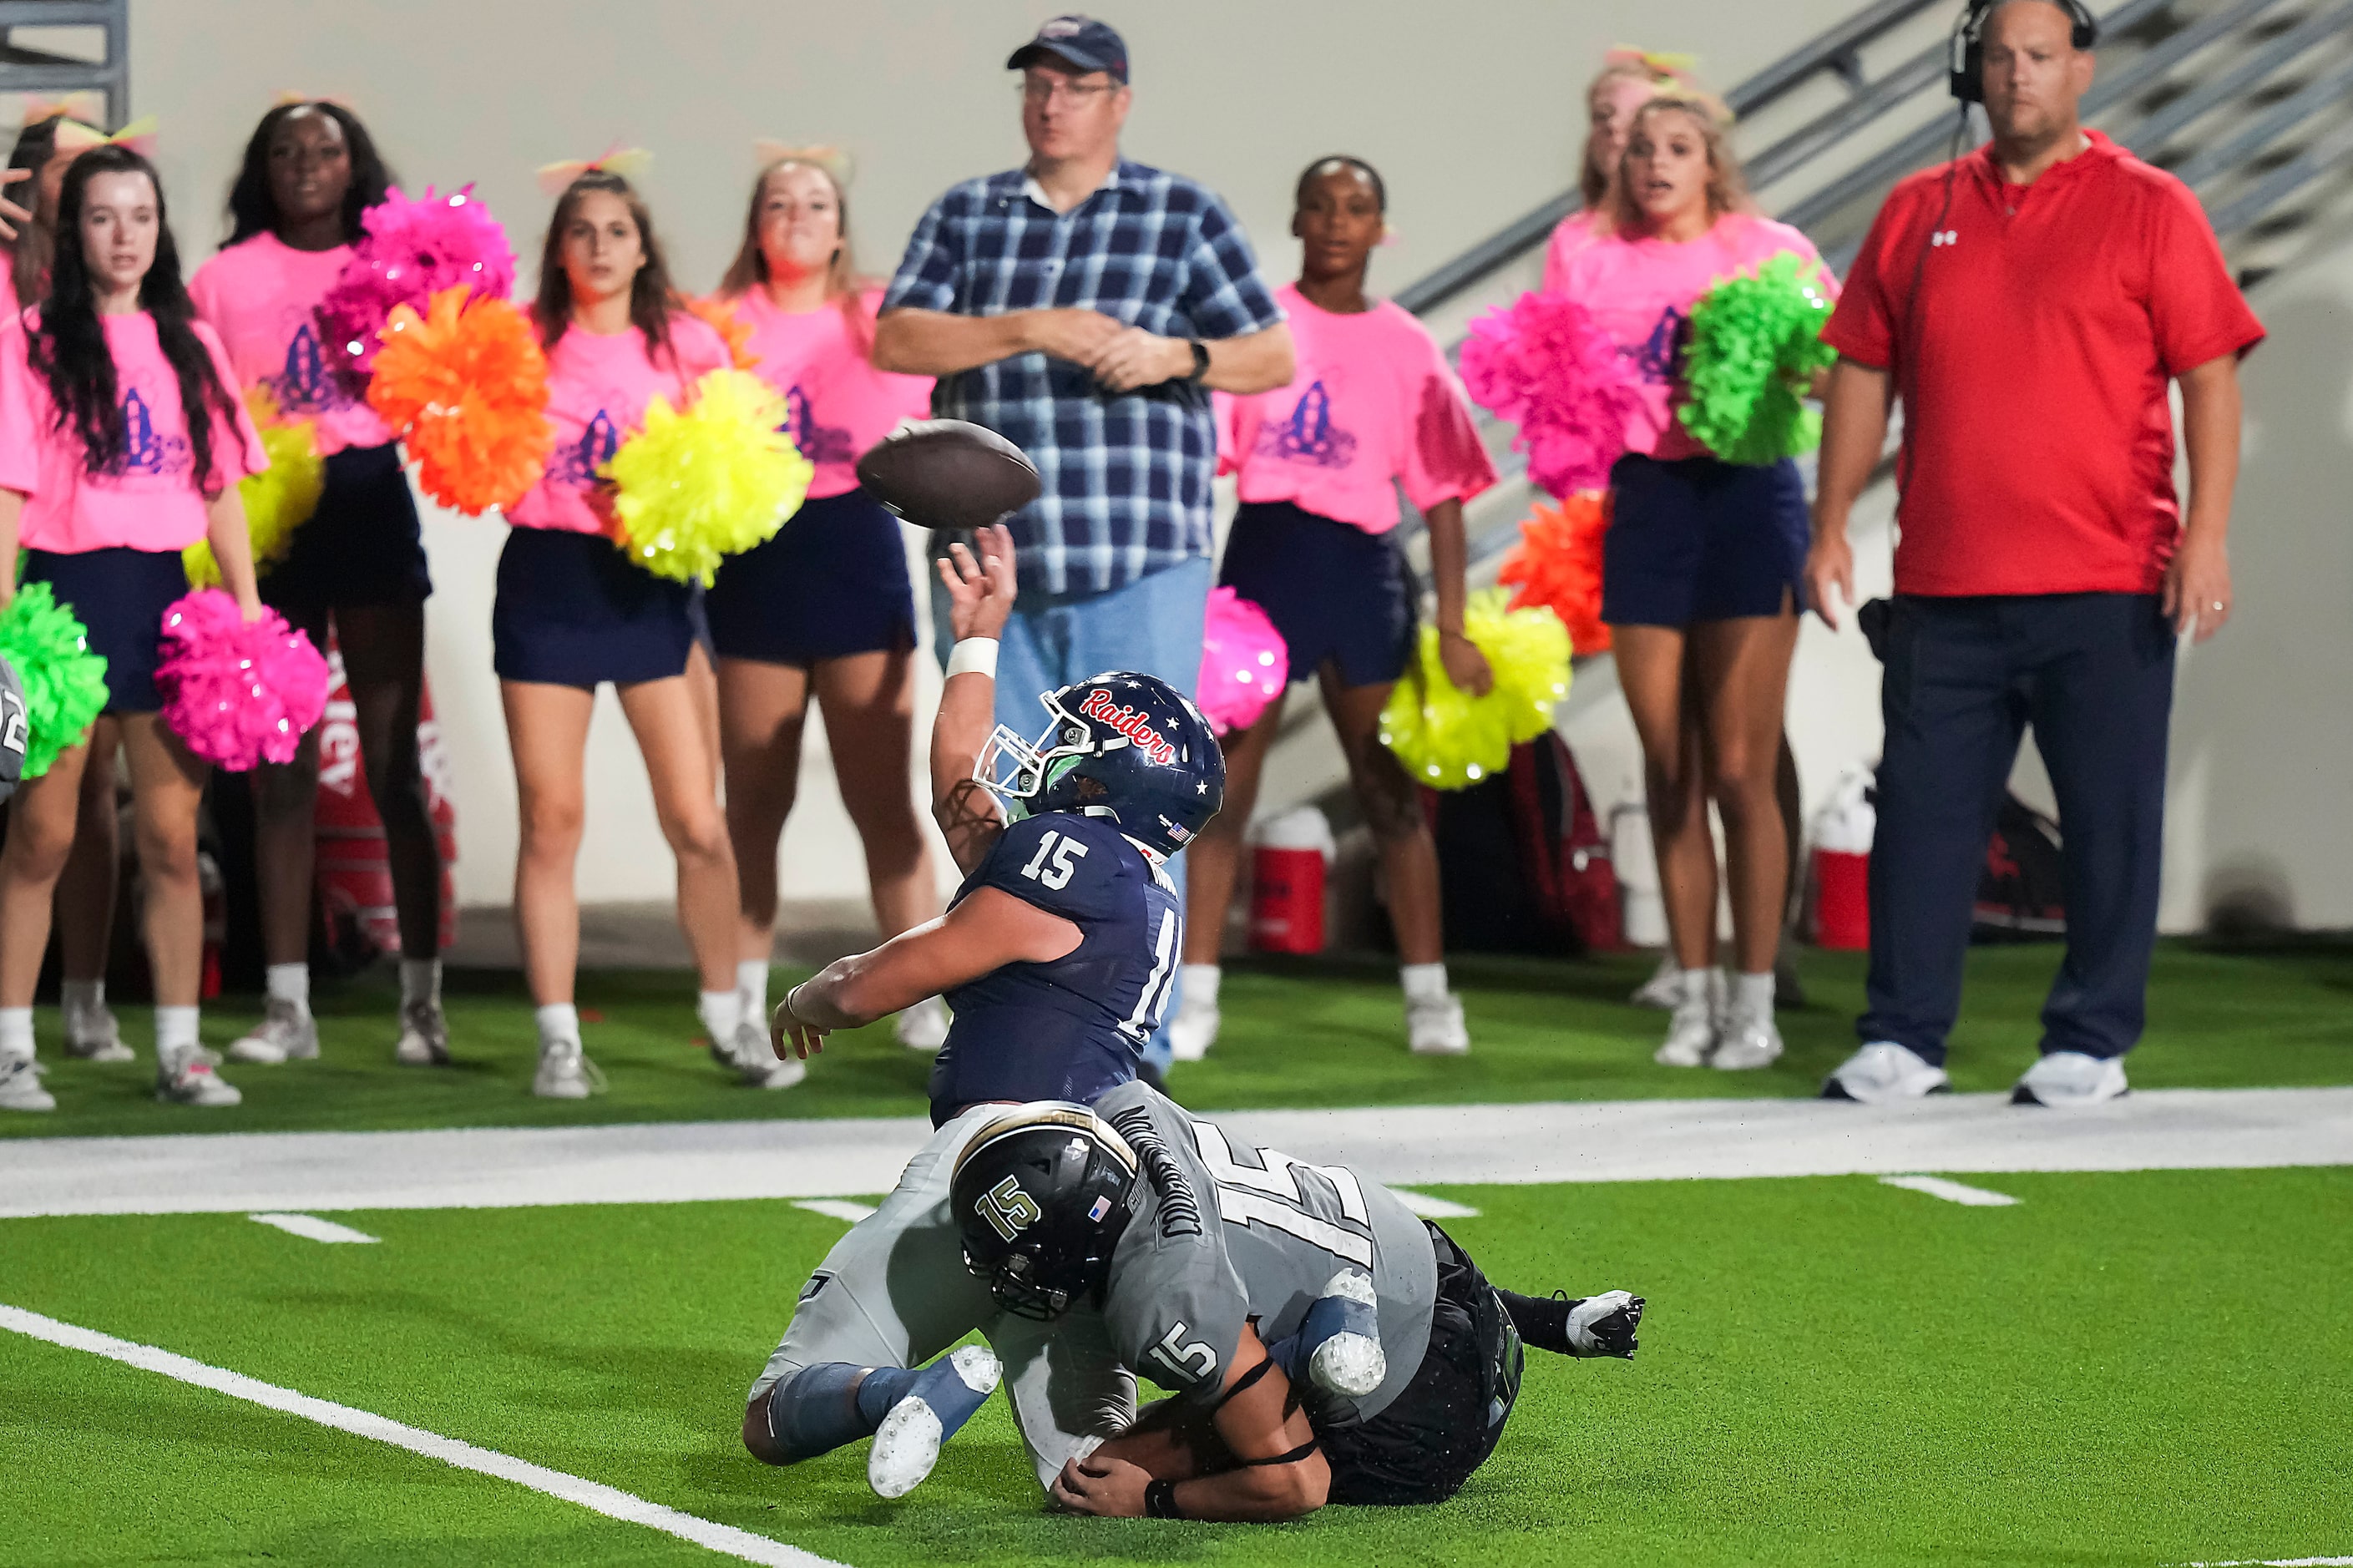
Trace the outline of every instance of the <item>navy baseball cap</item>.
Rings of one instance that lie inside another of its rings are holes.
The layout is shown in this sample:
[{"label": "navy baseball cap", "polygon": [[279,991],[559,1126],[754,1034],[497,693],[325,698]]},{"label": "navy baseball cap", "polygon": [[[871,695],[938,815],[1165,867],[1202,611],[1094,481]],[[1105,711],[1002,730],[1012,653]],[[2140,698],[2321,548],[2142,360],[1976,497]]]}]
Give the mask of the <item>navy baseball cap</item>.
[{"label": "navy baseball cap", "polygon": [[1081,74],[1103,70],[1123,84],[1129,80],[1128,51],[1121,36],[1106,23],[1080,15],[1055,16],[1042,25],[1032,40],[1015,51],[1007,61],[1007,69],[1020,69],[1045,57],[1054,57],[1077,68]]}]

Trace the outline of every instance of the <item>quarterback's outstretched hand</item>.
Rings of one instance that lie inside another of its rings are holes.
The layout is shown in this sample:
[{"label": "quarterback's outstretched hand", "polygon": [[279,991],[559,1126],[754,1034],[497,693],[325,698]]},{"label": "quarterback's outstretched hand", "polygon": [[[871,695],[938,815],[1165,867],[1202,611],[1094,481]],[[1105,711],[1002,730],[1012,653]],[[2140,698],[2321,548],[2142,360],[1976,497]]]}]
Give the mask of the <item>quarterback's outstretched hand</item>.
[{"label": "quarterback's outstretched hand", "polygon": [[1580,1357],[1614,1357],[1631,1360],[1638,1348],[1637,1331],[1646,1301],[1622,1289],[1610,1291],[1577,1302],[1567,1313],[1567,1331],[1573,1354]]},{"label": "quarterback's outstretched hand", "polygon": [[1017,593],[1016,554],[1008,529],[998,523],[976,530],[975,551],[960,543],[950,544],[948,556],[937,563],[940,578],[950,597],[949,621],[955,640],[999,637],[1013,608]]}]

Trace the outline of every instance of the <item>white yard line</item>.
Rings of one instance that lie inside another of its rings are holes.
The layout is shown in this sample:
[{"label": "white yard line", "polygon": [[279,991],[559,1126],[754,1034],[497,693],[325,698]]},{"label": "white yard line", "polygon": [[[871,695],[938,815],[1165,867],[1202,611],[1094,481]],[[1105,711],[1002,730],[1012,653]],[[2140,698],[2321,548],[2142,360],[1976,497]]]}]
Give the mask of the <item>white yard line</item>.
[{"label": "white yard line", "polygon": [[343,1225],[311,1215],[297,1213],[261,1212],[248,1215],[249,1219],[317,1242],[332,1244],[376,1244],[379,1238]]},{"label": "white yard line", "polygon": [[1471,1206],[1409,1189],[1394,1187],[1389,1189],[1407,1209],[1421,1217],[1438,1219],[1479,1217],[1480,1210]]},{"label": "white yard line", "polygon": [[873,1206],[846,1200],[819,1198],[795,1201],[794,1207],[855,1225],[877,1212]]},{"label": "white yard line", "polygon": [[0,1305],[0,1328],[62,1347],[83,1351],[484,1475],[504,1479],[623,1521],[639,1524],[745,1562],[782,1568],[842,1568],[839,1564],[788,1544],[675,1510],[611,1487],[201,1363],[158,1348],[132,1342],[7,1305]]},{"label": "white yard line", "polygon": [[[2008,1105],[2005,1095],[1948,1095],[1892,1109],[1810,1100],[1624,1101],[1218,1113],[1234,1133],[1314,1163],[1345,1163],[1390,1185],[1561,1183],[1822,1175],[2259,1168],[2353,1163],[2353,1087],[2333,1089],[2141,1091],[2092,1110],[2073,1113]],[[395,1132],[204,1134],[132,1138],[0,1140],[0,1218],[60,1215],[532,1206],[547,1205],[853,1197],[889,1191],[931,1131],[924,1118],[665,1123],[553,1129],[486,1129]]]},{"label": "white yard line", "polygon": [[2021,1200],[2010,1194],[1955,1182],[1933,1175],[1912,1174],[1881,1176],[1882,1184],[1910,1190],[1957,1204],[1972,1206],[2009,1206],[2018,1205]]},{"label": "white yard line", "polygon": [[2226,1562],[2184,1563],[2180,1568],[2353,1568],[2353,1556],[2326,1556],[2288,1559],[2252,1560],[2233,1560]]}]

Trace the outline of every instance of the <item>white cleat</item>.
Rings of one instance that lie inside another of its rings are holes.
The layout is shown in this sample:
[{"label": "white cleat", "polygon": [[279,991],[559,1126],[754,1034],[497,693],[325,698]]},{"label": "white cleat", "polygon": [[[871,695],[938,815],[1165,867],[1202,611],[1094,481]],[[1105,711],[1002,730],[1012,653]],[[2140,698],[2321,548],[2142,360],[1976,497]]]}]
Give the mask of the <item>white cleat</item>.
[{"label": "white cleat", "polygon": [[1424,1056],[1458,1056],[1467,1054],[1471,1047],[1460,998],[1451,994],[1429,1002],[1408,1002],[1407,1020],[1410,1053]]},{"label": "white cleat", "polygon": [[2061,1051],[2043,1055],[2021,1078],[2012,1090],[2011,1103],[2058,1109],[2081,1109],[2117,1099],[2130,1091],[2120,1059],[2098,1058],[2077,1052]]},{"label": "white cleat", "polygon": [[136,1053],[121,1040],[119,1023],[111,1009],[101,1004],[91,1009],[70,1006],[64,1008],[66,1040],[65,1052],[71,1058],[106,1063],[134,1061]]},{"label": "white cleat", "polygon": [[1216,1041],[1221,1025],[1221,1014],[1214,1003],[1198,1003],[1187,996],[1181,999],[1175,1017],[1169,1021],[1168,1029],[1172,1058],[1178,1061],[1198,1061],[1204,1059]]},{"label": "white cleat", "polygon": [[1721,1070],[1755,1070],[1768,1067],[1781,1056],[1785,1046],[1772,1016],[1749,1016],[1736,1008],[1727,1016],[1706,1065]]},{"label": "white cleat", "polygon": [[396,1046],[395,1061],[403,1066],[444,1066],[449,1063],[447,1024],[443,1010],[438,1003],[420,1001],[404,1005],[401,1013],[401,1030]]},{"label": "white cleat", "polygon": [[[1385,1352],[1377,1335],[1344,1331],[1331,1334],[1314,1349],[1309,1360],[1309,1376],[1320,1388],[1352,1398],[1364,1398],[1377,1390],[1388,1375]],[[1370,1277],[1354,1270],[1341,1270],[1328,1282],[1324,1294],[1326,1298],[1337,1296],[1359,1304],[1371,1312],[1377,1311],[1377,1300]]]},{"label": "white cleat", "polygon": [[0,1110],[27,1112],[45,1112],[55,1110],[55,1098],[41,1086],[40,1078],[45,1069],[34,1058],[0,1054]]},{"label": "white cleat", "polygon": [[893,1033],[900,1045],[912,1051],[934,1056],[945,1043],[952,1020],[951,1015],[943,998],[933,995],[902,1011],[894,1023]]},{"label": "white cleat", "polygon": [[568,1100],[585,1100],[604,1088],[604,1078],[586,1056],[581,1043],[575,1039],[559,1039],[543,1042],[532,1092],[538,1097]]},{"label": "white cleat", "polygon": [[156,1097],[160,1101],[206,1108],[227,1108],[241,1103],[241,1092],[219,1078],[215,1068],[216,1056],[200,1047],[167,1055],[159,1053]]},{"label": "white cleat", "polygon": [[1666,1039],[1654,1053],[1654,1061],[1662,1065],[1677,1068],[1696,1068],[1705,1064],[1717,1041],[1716,1008],[1706,989],[1694,994],[1679,985],[1678,998],[1672,1010]]},{"label": "white cleat", "polygon": [[775,1052],[767,1030],[759,1021],[747,1018],[735,1033],[731,1061],[742,1084],[754,1089],[781,1090],[800,1084],[807,1075],[807,1064],[797,1058],[779,1058]]},{"label": "white cleat", "polygon": [[1894,1042],[1881,1041],[1865,1045],[1832,1072],[1825,1081],[1820,1098],[1870,1104],[1900,1103],[1950,1090],[1949,1078],[1941,1068],[1931,1065],[1912,1050]]},{"label": "white cleat", "polygon": [[261,1065],[277,1065],[291,1059],[315,1059],[320,1054],[316,1020],[298,1003],[274,998],[268,1001],[264,1018],[255,1028],[228,1047],[227,1057],[239,1062]]},{"label": "white cleat", "polygon": [[[870,1451],[868,1469],[871,1488],[881,1498],[893,1500],[906,1495],[929,1476],[936,1464],[947,1430],[939,1414],[923,1395],[911,1394],[893,1405],[877,1430]],[[969,1392],[956,1423],[958,1427],[997,1386],[1003,1372],[997,1357],[983,1346],[967,1346],[952,1352],[948,1360],[955,1379]]]}]

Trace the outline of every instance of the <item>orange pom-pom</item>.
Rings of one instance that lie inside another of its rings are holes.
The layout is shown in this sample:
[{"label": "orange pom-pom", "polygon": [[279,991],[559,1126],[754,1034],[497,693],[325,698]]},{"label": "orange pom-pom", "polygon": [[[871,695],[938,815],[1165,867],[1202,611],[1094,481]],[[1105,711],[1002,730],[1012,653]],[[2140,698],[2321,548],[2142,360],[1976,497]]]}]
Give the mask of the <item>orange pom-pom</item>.
[{"label": "orange pom-pom", "polygon": [[1540,605],[1552,609],[1570,633],[1574,652],[1582,656],[1609,650],[1612,645],[1609,628],[1600,619],[1603,536],[1609,523],[1606,498],[1601,491],[1576,491],[1557,505],[1537,502],[1535,515],[1521,521],[1522,541],[1507,554],[1498,573],[1497,582],[1515,587],[1509,607],[1514,610]]},{"label": "orange pom-pom", "polygon": [[434,500],[470,515],[512,505],[538,483],[554,444],[554,429],[546,416],[547,367],[536,333],[521,310],[504,299],[473,298],[460,286],[436,293],[424,318],[406,305],[396,306],[383,333],[368,391],[369,405],[400,435],[419,468],[419,483]]},{"label": "orange pom-pom", "polygon": [[740,371],[756,371],[759,361],[750,347],[753,331],[751,325],[737,315],[732,302],[714,296],[707,298],[684,297],[681,301],[688,311],[721,334],[730,353],[733,368]]}]

